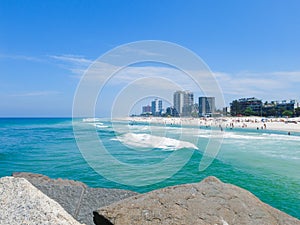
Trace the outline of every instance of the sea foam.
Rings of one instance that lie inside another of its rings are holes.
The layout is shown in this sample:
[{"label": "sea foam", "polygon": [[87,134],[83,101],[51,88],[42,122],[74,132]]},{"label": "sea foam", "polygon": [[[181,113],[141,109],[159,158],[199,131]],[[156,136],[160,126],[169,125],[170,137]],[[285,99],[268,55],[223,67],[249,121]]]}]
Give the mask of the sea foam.
[{"label": "sea foam", "polygon": [[176,150],[186,148],[195,149],[199,149],[194,144],[186,141],[182,141],[170,138],[157,136],[153,135],[140,133],[141,134],[131,133],[127,133],[111,140],[117,140],[130,147],[137,148],[156,148],[168,150]]},{"label": "sea foam", "polygon": [[95,122],[102,121],[98,118],[85,118],[81,120],[84,122]]}]

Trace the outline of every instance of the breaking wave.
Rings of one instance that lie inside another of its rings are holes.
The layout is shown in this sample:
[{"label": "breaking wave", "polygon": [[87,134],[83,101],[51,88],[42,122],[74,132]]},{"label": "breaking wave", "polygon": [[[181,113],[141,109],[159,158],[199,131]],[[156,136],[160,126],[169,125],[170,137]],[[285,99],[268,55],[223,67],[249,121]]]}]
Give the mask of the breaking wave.
[{"label": "breaking wave", "polygon": [[116,138],[110,139],[116,141],[120,141],[124,144],[130,147],[139,148],[156,148],[168,150],[176,150],[186,148],[193,149],[197,149],[199,148],[192,143],[186,141],[182,141],[170,138],[157,136],[148,134],[147,134],[126,133],[126,134],[119,136]]}]

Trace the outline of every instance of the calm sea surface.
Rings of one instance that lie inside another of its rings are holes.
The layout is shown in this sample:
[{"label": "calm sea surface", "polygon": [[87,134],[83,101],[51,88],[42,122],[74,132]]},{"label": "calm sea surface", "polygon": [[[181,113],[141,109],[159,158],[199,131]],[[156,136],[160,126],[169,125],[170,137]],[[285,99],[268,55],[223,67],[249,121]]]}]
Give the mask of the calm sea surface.
[{"label": "calm sea surface", "polygon": [[[193,151],[192,156],[182,169],[173,176],[156,184],[139,187],[122,185],[108,180],[94,171],[83,158],[78,148],[74,137],[71,119],[0,119],[0,177],[11,175],[13,172],[22,171],[44,174],[52,178],[62,178],[78,180],[83,182],[92,187],[121,188],[144,192],[163,187],[177,184],[197,182],[208,176],[216,176],[224,182],[232,183],[248,190],[253,193],[263,201],[287,213],[300,219],[300,134],[293,134],[289,136],[284,132],[274,132],[263,130],[245,130],[241,129],[225,130],[223,143],[218,155],[211,165],[204,171],[200,172],[198,168],[203,152],[212,132],[208,129],[188,128],[157,126],[151,128],[146,124],[138,124],[130,125],[119,122],[117,133],[109,121],[103,119],[95,122],[79,119],[74,122],[78,125],[87,126],[93,126],[105,146],[116,158],[127,163],[138,163],[143,164],[160,162],[173,151],[179,151],[184,154],[188,151]],[[200,150],[194,150],[189,142],[177,142],[180,132],[199,138],[196,146]],[[160,144],[160,137],[151,134],[162,131],[168,138],[168,143],[153,146],[153,140]],[[149,150],[134,151],[138,149],[147,149]]]}]

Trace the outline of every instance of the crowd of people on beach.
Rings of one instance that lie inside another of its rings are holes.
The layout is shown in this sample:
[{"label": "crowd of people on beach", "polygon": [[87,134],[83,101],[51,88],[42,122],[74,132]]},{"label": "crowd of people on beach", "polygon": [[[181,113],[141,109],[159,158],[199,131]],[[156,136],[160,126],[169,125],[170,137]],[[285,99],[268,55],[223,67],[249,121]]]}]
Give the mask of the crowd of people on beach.
[{"label": "crowd of people on beach", "polygon": [[271,130],[286,131],[288,135],[291,135],[291,132],[300,132],[300,118],[295,118],[291,119],[287,118],[271,118],[249,117],[218,117],[198,118],[176,117],[136,117],[132,118],[128,118],[132,123],[143,122],[156,124],[160,124],[170,126],[182,126],[180,125],[189,126],[203,128],[209,128],[214,127],[219,128],[222,132],[224,129],[228,129],[232,130],[236,128],[240,128],[262,130]]}]

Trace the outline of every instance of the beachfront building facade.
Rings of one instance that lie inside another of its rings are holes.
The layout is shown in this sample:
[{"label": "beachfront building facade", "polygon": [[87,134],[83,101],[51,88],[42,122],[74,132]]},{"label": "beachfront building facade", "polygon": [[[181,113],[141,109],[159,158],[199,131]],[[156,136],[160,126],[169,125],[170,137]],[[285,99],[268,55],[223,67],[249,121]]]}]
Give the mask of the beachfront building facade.
[{"label": "beachfront building facade", "polygon": [[299,105],[297,101],[295,100],[286,101],[288,100],[283,100],[281,101],[271,101],[270,103],[266,102],[263,107],[263,116],[268,116],[266,117],[273,116],[278,117],[287,116],[291,116],[295,113],[295,109],[299,107]]},{"label": "beachfront building facade", "polygon": [[285,110],[294,111],[295,107],[296,109],[296,105],[297,105],[295,100],[289,100],[291,101],[284,100],[282,101],[277,101],[276,104],[276,108],[278,109],[283,108]]},{"label": "beachfront building facade", "polygon": [[194,102],[194,96],[192,92],[188,91],[176,91],[173,95],[173,103],[174,107],[179,115],[180,116],[186,117],[191,116],[192,111]]},{"label": "beachfront building facade", "polygon": [[230,111],[232,116],[246,115],[247,116],[253,115],[260,116],[262,115],[263,108],[262,100],[258,99],[254,97],[250,97],[252,98],[243,98],[236,100],[235,100],[231,103],[230,104]]},{"label": "beachfront building facade", "polygon": [[199,97],[199,102],[198,106],[199,112],[199,116],[203,117],[204,116],[212,116],[215,112],[215,97]]},{"label": "beachfront building facade", "polygon": [[292,100],[272,101],[270,102],[266,101],[263,105],[262,100],[253,97],[251,98],[243,98],[236,100],[232,101],[232,103],[230,103],[230,112],[232,116],[253,116],[276,117],[281,117],[285,116],[289,117],[298,115],[297,112],[300,111],[296,109],[300,106],[296,100]]}]

